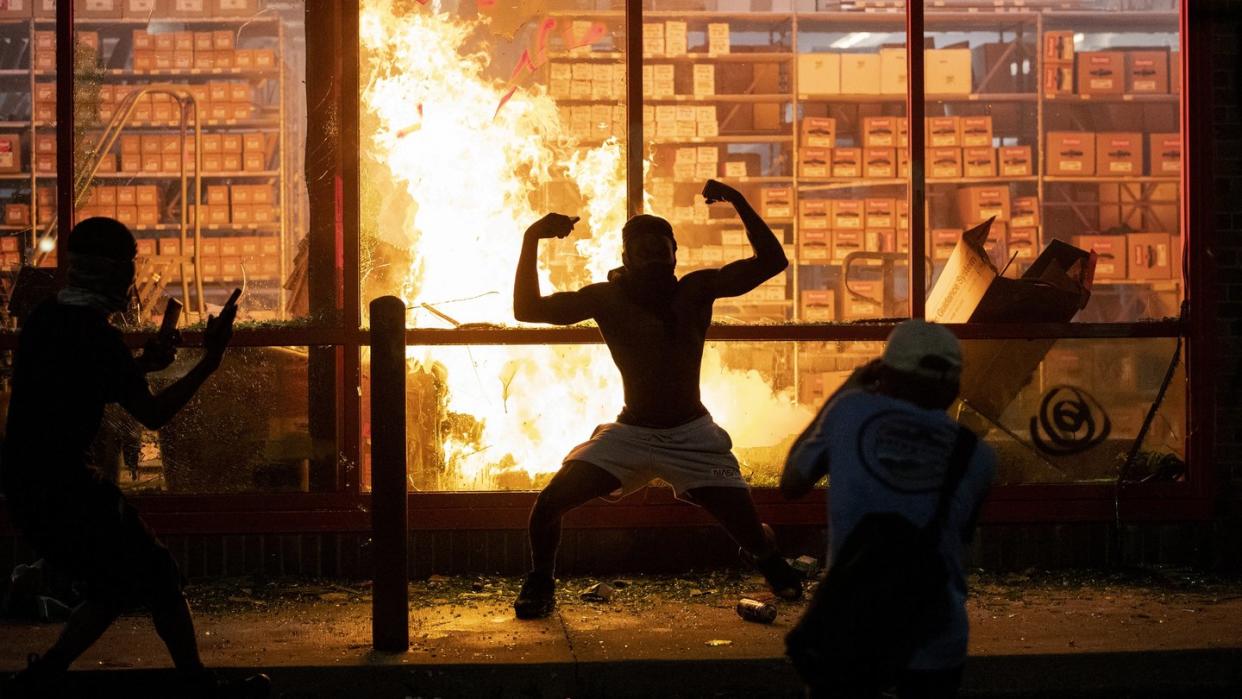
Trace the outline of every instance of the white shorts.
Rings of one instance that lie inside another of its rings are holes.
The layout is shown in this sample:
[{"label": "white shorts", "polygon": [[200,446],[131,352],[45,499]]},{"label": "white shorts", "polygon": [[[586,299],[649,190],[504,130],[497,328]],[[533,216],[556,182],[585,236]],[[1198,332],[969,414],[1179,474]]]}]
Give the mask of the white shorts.
[{"label": "white shorts", "polygon": [[727,432],[706,415],[688,423],[668,429],[649,428],[616,423],[607,423],[597,427],[590,440],[574,448],[562,462],[583,461],[601,468],[617,478],[622,484],[620,495],[624,496],[643,487],[656,478],[670,485],[679,497],[689,490],[701,487],[749,487],[741,475],[738,461],[731,452],[732,442]]}]

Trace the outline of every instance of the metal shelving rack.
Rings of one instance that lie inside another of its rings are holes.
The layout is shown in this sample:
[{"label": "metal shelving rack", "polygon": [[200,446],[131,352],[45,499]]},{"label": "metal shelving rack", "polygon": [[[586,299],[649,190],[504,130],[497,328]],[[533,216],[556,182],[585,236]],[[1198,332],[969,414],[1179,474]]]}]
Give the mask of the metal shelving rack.
[{"label": "metal shelving rack", "polygon": [[[276,318],[286,318],[288,302],[284,281],[289,277],[291,261],[289,249],[291,186],[288,152],[286,42],[284,21],[277,13],[262,12],[246,17],[156,17],[140,19],[77,18],[74,30],[100,32],[100,75],[105,85],[191,84],[215,81],[243,79],[256,87],[268,87],[266,95],[256,94],[253,105],[258,116],[247,119],[202,119],[203,133],[258,132],[277,137],[266,171],[201,172],[204,182],[266,184],[274,186],[275,222],[260,224],[204,224],[201,228],[219,238],[233,235],[272,236],[278,239],[279,257],[276,279],[250,282],[249,291],[262,293]],[[38,170],[34,148],[39,135],[54,134],[55,121],[36,121],[33,102],[37,83],[55,81],[57,72],[35,69],[35,31],[55,31],[54,18],[0,18],[0,37],[27,44],[15,61],[19,66],[0,69],[0,82],[20,81],[25,91],[9,89],[8,96],[19,103],[10,113],[21,118],[0,122],[0,133],[20,130],[23,136],[23,173],[0,173],[0,191],[8,182],[16,185],[0,203],[9,203],[27,189],[29,193],[30,225],[0,227],[0,231],[17,234],[23,263],[33,259],[33,245],[40,227],[37,194],[39,186],[54,186],[56,173]],[[132,30],[146,28],[153,22],[180,26],[181,31],[230,30],[242,42],[256,37],[275,52],[275,65],[270,68],[199,68],[132,70]],[[107,184],[132,183],[164,185],[181,179],[178,173],[107,172],[97,174],[93,181]],[[178,135],[178,122],[145,122],[125,126],[125,133]],[[178,230],[180,224],[163,222],[156,225],[131,225],[131,229],[141,238]],[[210,296],[227,296],[229,290],[243,280],[208,282]],[[102,124],[88,126],[82,131],[87,135],[102,133]],[[2,273],[11,277],[15,270],[6,270]]]},{"label": "metal shelving rack", "polygon": [[[794,144],[789,175],[751,176],[735,180],[742,185],[790,184],[793,189],[795,213],[801,194],[868,187],[905,186],[906,179],[833,178],[802,177],[798,163],[801,108],[808,103],[849,104],[904,103],[906,96],[885,94],[809,96],[798,93],[797,59],[801,35],[818,32],[845,33],[861,31],[904,33],[904,13],[890,9],[877,11],[783,12],[644,11],[643,21],[681,20],[689,23],[726,22],[766,25],[773,34],[788,29],[788,50],[732,50],[727,54],[689,53],[676,56],[644,56],[644,60],[659,63],[778,63],[788,66],[789,91],[771,94],[685,95],[644,99],[642,104],[715,105],[778,103],[792,107],[794,118],[787,126],[792,133],[733,134],[710,138],[669,139],[645,137],[645,145]],[[1141,11],[1087,12],[1040,7],[985,10],[939,9],[930,5],[925,16],[926,35],[947,32],[995,32],[997,36],[1012,35],[1011,42],[1034,40],[1035,54],[1032,92],[925,95],[927,103],[954,104],[1013,104],[1034,106],[1034,140],[1030,142],[1032,153],[1032,174],[1028,176],[967,177],[947,179],[927,177],[928,188],[993,183],[1033,185],[1043,210],[1051,204],[1045,195],[1049,185],[1114,183],[1177,183],[1180,177],[1151,176],[1125,177],[1063,177],[1047,175],[1043,154],[1048,105],[1178,105],[1179,94],[1133,95],[1045,95],[1040,82],[1043,67],[1042,40],[1048,25],[1091,31],[1119,30],[1170,32],[1178,27],[1178,13]],[[623,62],[626,54],[616,51],[549,53],[549,60]],[[792,297],[784,302],[792,310],[789,320],[801,320],[799,259],[791,260]],[[553,12],[554,17],[620,22],[625,13],[616,11]],[[800,250],[796,212],[792,219],[768,221],[777,225],[793,225],[794,250]],[[1176,279],[1167,284],[1149,282],[1119,283],[1115,286],[1177,287]],[[558,105],[599,103],[592,100],[558,100]],[[1045,228],[1040,225],[1041,246],[1050,240]],[[672,179],[647,177],[648,184]],[[932,204],[929,196],[925,216],[929,216]]]}]

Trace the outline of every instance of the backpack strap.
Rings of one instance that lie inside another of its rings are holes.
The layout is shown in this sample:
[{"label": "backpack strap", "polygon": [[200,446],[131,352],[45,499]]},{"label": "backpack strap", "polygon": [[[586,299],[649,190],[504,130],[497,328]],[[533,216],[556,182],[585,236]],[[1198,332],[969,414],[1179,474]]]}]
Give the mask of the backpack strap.
[{"label": "backpack strap", "polygon": [[975,450],[978,441],[977,437],[970,429],[959,425],[954,446],[948,460],[945,480],[940,490],[937,508],[929,526],[938,529],[947,521],[952,497],[961,481],[968,467]]}]

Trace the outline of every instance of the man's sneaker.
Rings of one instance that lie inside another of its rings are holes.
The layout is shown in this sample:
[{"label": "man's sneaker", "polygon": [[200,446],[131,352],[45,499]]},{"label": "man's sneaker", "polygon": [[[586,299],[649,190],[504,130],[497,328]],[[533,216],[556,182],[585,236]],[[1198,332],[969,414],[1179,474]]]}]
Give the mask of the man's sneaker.
[{"label": "man's sneaker", "polygon": [[778,598],[789,601],[794,601],[802,598],[804,575],[790,565],[775,546],[775,534],[771,527],[765,523],[762,527],[769,546],[770,553],[761,558],[739,547],[739,557],[747,564],[758,570],[764,577],[773,592]]},{"label": "man's sneaker", "polygon": [[801,599],[803,595],[803,574],[791,566],[785,558],[778,552],[774,552],[762,558],[753,558],[753,565],[764,577],[772,591],[776,596],[784,600],[793,601]]},{"label": "man's sneaker", "polygon": [[519,619],[527,620],[547,617],[555,609],[555,583],[552,577],[532,572],[527,577],[514,603],[515,616]]}]

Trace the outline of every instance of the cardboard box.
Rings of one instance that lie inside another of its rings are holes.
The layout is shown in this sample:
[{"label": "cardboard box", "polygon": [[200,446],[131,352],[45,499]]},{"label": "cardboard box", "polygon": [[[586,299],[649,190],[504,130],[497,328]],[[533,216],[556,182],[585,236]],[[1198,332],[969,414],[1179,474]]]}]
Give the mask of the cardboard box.
[{"label": "cardboard box", "polygon": [[864,228],[865,206],[864,200],[838,199],[832,201],[832,228],[839,230],[860,230]]},{"label": "cardboard box", "polygon": [[1042,88],[1046,96],[1070,95],[1074,94],[1074,68],[1072,64],[1059,65],[1055,64],[1044,64],[1041,79]]},{"label": "cardboard box", "polygon": [[928,176],[932,178],[943,179],[961,178],[963,173],[962,162],[962,149],[955,147],[950,148],[931,148],[927,150],[927,156]]},{"label": "cardboard box", "polygon": [[980,177],[989,178],[997,176],[996,161],[996,149],[990,147],[968,147],[963,149],[963,172],[965,177]]},{"label": "cardboard box", "polygon": [[140,227],[149,227],[159,225],[160,221],[160,216],[158,208],[147,206],[138,206],[137,211],[136,225]]},{"label": "cardboard box", "polygon": [[993,144],[993,121],[991,116],[962,116],[960,120],[960,143],[962,147],[986,147],[991,148]]},{"label": "cardboard box", "polygon": [[22,172],[22,153],[21,136],[17,134],[0,134],[0,172],[9,173]]},{"label": "cardboard box", "polygon": [[1096,52],[1082,52],[1078,54],[1077,73],[1077,85],[1078,93],[1084,95],[1106,95],[1125,94],[1125,75],[1126,53],[1118,51],[1098,51]]},{"label": "cardboard box", "polygon": [[826,264],[832,260],[832,232],[827,229],[808,229],[800,232],[800,245],[796,258],[803,264],[809,263]]},{"label": "cardboard box", "polygon": [[835,146],[836,134],[836,119],[829,117],[804,117],[802,121],[802,134],[800,146],[804,147],[821,148],[831,148]]},{"label": "cardboard box", "polygon": [[877,280],[858,280],[850,282],[850,287],[845,293],[843,300],[842,319],[848,321],[876,318],[884,316],[884,287],[882,282]]},{"label": "cardboard box", "polygon": [[1009,254],[1019,261],[1030,261],[1035,259],[1039,250],[1038,239],[1038,230],[1034,228],[1014,228],[1009,230],[1006,242],[1006,247]]},{"label": "cardboard box", "polygon": [[124,6],[122,0],[74,0],[74,15],[83,19],[120,19],[124,17]]},{"label": "cardboard box", "polygon": [[905,48],[881,48],[879,52],[880,58],[880,94],[905,94],[907,87],[907,56]]},{"label": "cardboard box", "polygon": [[930,95],[947,94],[970,94],[972,89],[972,64],[970,48],[955,49],[929,49],[925,51],[925,92]]},{"label": "cardboard box", "polygon": [[1054,132],[1047,133],[1048,170],[1046,174],[1068,176],[1089,176],[1095,174],[1096,162],[1096,141],[1095,134],[1090,132]]},{"label": "cardboard box", "polygon": [[897,174],[897,169],[895,149],[891,148],[866,148],[863,153],[864,169],[864,176],[870,178],[895,178]]},{"label": "cardboard box", "polygon": [[799,204],[799,226],[803,231],[816,230],[826,230],[831,228],[830,216],[831,212],[831,204],[829,199],[800,199]]},{"label": "cardboard box", "polygon": [[664,23],[647,22],[643,24],[643,50],[644,56],[663,56],[665,49]]},{"label": "cardboard box", "polygon": [[[30,224],[30,206],[26,204],[4,204],[4,221],[6,225],[15,226],[22,226]],[[5,237],[3,241],[15,240],[15,238]],[[11,250],[5,250],[5,252],[14,252]]]},{"label": "cardboard box", "polygon": [[170,13],[176,17],[206,17],[211,15],[211,3],[207,0],[171,0]]},{"label": "cardboard box", "polygon": [[1173,176],[1181,174],[1181,161],[1182,139],[1180,133],[1151,133],[1149,137],[1150,174],[1156,176]]},{"label": "cardboard box", "polygon": [[862,159],[862,148],[834,148],[832,152],[832,177],[854,178],[863,176]]},{"label": "cardboard box", "polygon": [[1031,146],[1004,146],[998,149],[998,169],[1000,176],[1011,177],[1009,176],[1024,177],[1033,175]]},{"label": "cardboard box", "polygon": [[792,203],[794,198],[791,187],[766,187],[761,190],[760,200],[762,217],[767,218],[791,218],[793,214]]},{"label": "cardboard box", "polygon": [[158,192],[158,187],[154,185],[139,185],[134,187],[135,193],[135,204],[141,208],[155,208],[159,206],[160,202]]},{"label": "cardboard box", "polygon": [[0,18],[27,18],[32,17],[32,0],[8,0],[0,5]]},{"label": "cardboard box", "polygon": [[842,93],[842,62],[841,55],[836,53],[807,53],[798,55],[797,91],[801,95],[811,96],[820,95],[833,95]]},{"label": "cardboard box", "polygon": [[1127,279],[1127,266],[1128,258],[1126,246],[1126,236],[1118,235],[1079,235],[1073,237],[1073,244],[1077,247],[1094,253],[1097,257],[1094,277],[1096,281],[1118,281]]},{"label": "cardboard box", "polygon": [[894,148],[897,144],[897,117],[892,117],[880,116],[876,117],[863,117],[863,145],[867,148]]},{"label": "cardboard box", "polygon": [[1131,94],[1169,94],[1169,54],[1165,51],[1131,51],[1126,53],[1126,91]]},{"label": "cardboard box", "polygon": [[1096,134],[1096,151],[1097,157],[1096,174],[1103,176],[1113,175],[1130,176],[1139,176],[1143,174],[1143,135],[1139,133],[1108,132]]},{"label": "cardboard box", "polygon": [[666,21],[664,25],[665,49],[665,55],[672,57],[685,55],[688,51],[687,24],[685,21]]},{"label": "cardboard box", "polygon": [[960,220],[966,225],[973,226],[978,223],[994,217],[999,221],[1008,221],[1010,217],[1010,197],[1008,185],[1000,186],[977,186],[960,188],[957,192],[958,211]]},{"label": "cardboard box", "polygon": [[1130,279],[1143,281],[1171,279],[1173,275],[1173,256],[1172,246],[1173,240],[1168,233],[1132,233],[1125,236],[1128,252],[1128,275]]},{"label": "cardboard box", "polygon": [[802,148],[799,152],[799,174],[803,177],[831,177],[832,163],[832,149],[810,148]]},{"label": "cardboard box", "polygon": [[801,292],[801,306],[802,320],[808,322],[833,322],[835,318],[835,291],[826,289],[806,289]]},{"label": "cardboard box", "polygon": [[724,55],[730,53],[730,27],[728,23],[709,23],[707,26],[708,48],[709,55]]},{"label": "cardboard box", "polygon": [[1014,228],[1037,228],[1040,223],[1040,205],[1038,197],[1032,196],[1014,197],[1011,204],[1010,223]]},{"label": "cardboard box", "polygon": [[931,117],[926,120],[926,143],[929,148],[939,148],[958,147],[962,146],[961,137],[961,122],[959,117]]},{"label": "cardboard box", "polygon": [[151,19],[167,12],[166,0],[124,0],[123,5],[124,17],[134,19]]},{"label": "cardboard box", "polygon": [[879,53],[846,53],[841,55],[840,64],[840,90],[841,94],[854,95],[879,94],[881,77],[880,58]]},{"label": "cardboard box", "polygon": [[1074,31],[1046,31],[1044,35],[1043,56],[1045,63],[1058,63],[1071,64],[1075,61],[1074,36]]},{"label": "cardboard box", "polygon": [[896,203],[894,199],[886,198],[867,198],[864,202],[864,227],[870,229],[896,229]]}]

